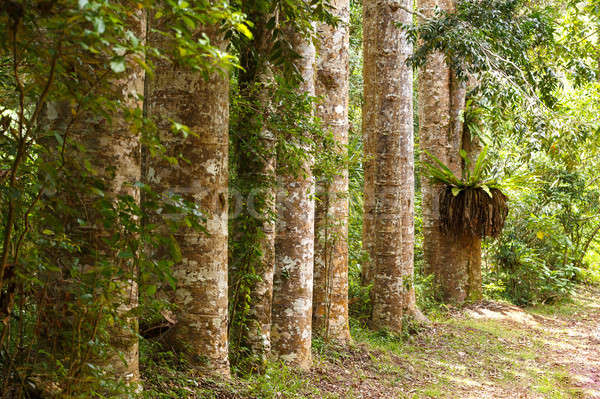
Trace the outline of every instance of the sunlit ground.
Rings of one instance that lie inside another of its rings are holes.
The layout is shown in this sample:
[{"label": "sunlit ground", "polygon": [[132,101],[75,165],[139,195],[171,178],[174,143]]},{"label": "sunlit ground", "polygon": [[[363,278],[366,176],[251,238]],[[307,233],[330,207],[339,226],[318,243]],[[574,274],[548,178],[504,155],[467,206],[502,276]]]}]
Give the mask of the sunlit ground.
[{"label": "sunlit ground", "polygon": [[[178,392],[185,392],[188,398],[268,399],[273,398],[365,399],[424,398],[476,399],[487,398],[577,398],[600,399],[600,288],[581,287],[571,302],[552,305],[538,306],[524,310],[509,304],[490,301],[481,302],[460,310],[454,310],[442,315],[432,315],[432,325],[398,338],[353,326],[354,343],[348,348],[338,348],[316,339],[314,347],[314,365],[310,372],[297,372],[276,364],[271,364],[265,375],[223,382],[206,381],[199,386],[183,387],[189,379],[184,376],[170,375],[164,370],[154,370],[153,375],[162,375],[168,384],[175,385]],[[157,397],[148,385],[148,393]]]},{"label": "sunlit ground", "polygon": [[[453,311],[406,341],[381,337],[362,330],[354,330],[358,350],[366,350],[371,358],[369,362],[354,362],[351,357],[334,361],[329,359],[312,374],[318,379],[317,388],[326,380],[338,380],[338,389],[330,389],[331,397],[386,398],[600,398],[600,289],[581,288],[571,302],[561,304],[538,306],[524,310],[509,304],[487,301],[472,305],[462,311]],[[341,377],[334,364],[339,364],[343,369],[352,370],[353,379]],[[341,393],[340,386],[352,386]]]}]

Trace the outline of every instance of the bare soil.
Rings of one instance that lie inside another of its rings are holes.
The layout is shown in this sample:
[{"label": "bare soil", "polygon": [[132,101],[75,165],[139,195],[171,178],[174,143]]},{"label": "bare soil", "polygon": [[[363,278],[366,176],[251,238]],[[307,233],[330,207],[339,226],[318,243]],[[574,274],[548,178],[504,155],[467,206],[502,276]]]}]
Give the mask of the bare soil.
[{"label": "bare soil", "polygon": [[522,309],[509,304],[490,301],[480,302],[452,312],[400,343],[385,337],[358,337],[354,345],[347,349],[331,348],[318,357],[308,377],[319,393],[306,397],[339,398],[530,398],[579,398],[600,399],[600,289],[582,288],[569,303]]},{"label": "bare soil", "polygon": [[290,398],[347,399],[443,398],[462,399],[502,398],[510,399],[565,398],[600,399],[600,288],[582,287],[570,302],[524,309],[505,303],[490,301],[482,301],[461,309],[452,309],[440,315],[430,315],[433,321],[427,326],[415,327],[412,332],[403,337],[396,337],[355,327],[352,332],[354,341],[350,346],[343,348],[320,342],[313,345],[314,365],[310,371],[304,372],[288,369],[282,365],[272,364],[265,375],[223,382],[203,381],[199,388],[189,389],[189,394],[168,397],[250,399]]}]

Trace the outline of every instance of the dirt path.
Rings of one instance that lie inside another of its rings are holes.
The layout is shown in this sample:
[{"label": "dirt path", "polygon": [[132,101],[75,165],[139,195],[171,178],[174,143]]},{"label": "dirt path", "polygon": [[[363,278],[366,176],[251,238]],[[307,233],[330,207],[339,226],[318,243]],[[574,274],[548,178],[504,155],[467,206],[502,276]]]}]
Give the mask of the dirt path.
[{"label": "dirt path", "polygon": [[338,348],[316,340],[313,348],[314,366],[309,372],[300,372],[271,363],[265,375],[224,383],[204,382],[199,389],[190,387],[183,396],[162,396],[210,399],[269,399],[273,398],[358,399],[404,399],[427,398],[470,399],[496,398],[515,399],[560,399],[565,398],[600,399],[600,288],[581,288],[571,302],[552,306],[546,305],[524,310],[505,303],[486,301],[436,317],[430,326],[402,337],[395,337],[356,326],[352,328],[354,342],[349,348]]},{"label": "dirt path", "polygon": [[554,306],[540,306],[526,310],[507,304],[486,301],[469,307],[433,323],[431,327],[405,340],[401,340],[361,330],[354,330],[356,344],[349,350],[323,348],[316,366],[307,378],[317,391],[303,397],[336,398],[528,398],[579,398],[600,399],[600,289],[580,289],[571,303]]},{"label": "dirt path", "polygon": [[544,349],[548,351],[548,359],[551,366],[563,368],[568,371],[571,385],[576,388],[575,392],[581,392],[581,397],[600,399],[600,293],[596,291],[580,291],[576,297],[576,306],[565,306],[565,309],[557,308],[558,312],[544,317],[540,316],[541,335],[548,338]]}]

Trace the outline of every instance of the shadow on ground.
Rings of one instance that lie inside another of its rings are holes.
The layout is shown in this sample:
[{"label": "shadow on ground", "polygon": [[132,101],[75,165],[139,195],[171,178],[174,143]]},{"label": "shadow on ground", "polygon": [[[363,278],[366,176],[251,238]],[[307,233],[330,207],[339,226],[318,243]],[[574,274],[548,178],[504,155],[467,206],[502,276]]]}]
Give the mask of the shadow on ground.
[{"label": "shadow on ground", "polygon": [[367,399],[426,398],[476,399],[487,398],[527,399],[540,398],[577,398],[600,399],[600,288],[580,288],[571,302],[552,306],[547,305],[524,309],[508,304],[490,301],[483,301],[459,310],[453,310],[411,335],[396,337],[357,327],[353,328],[354,343],[345,349],[318,341],[314,348],[314,367],[308,372],[298,373],[281,365],[271,364],[265,375],[225,382],[202,381],[199,385],[176,388],[185,395],[158,392],[150,383],[147,388],[152,397],[178,397],[212,399],[271,398]]}]

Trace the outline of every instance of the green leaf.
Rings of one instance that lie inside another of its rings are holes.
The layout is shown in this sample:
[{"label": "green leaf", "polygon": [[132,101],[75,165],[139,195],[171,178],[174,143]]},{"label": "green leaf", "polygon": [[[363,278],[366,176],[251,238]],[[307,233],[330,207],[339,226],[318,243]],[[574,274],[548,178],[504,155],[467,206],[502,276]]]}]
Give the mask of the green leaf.
[{"label": "green leaf", "polygon": [[487,146],[482,149],[482,150],[479,155],[475,164],[473,176],[474,180],[479,181],[484,170],[488,162],[486,158],[487,156],[488,151],[488,147]]},{"label": "green leaf", "polygon": [[181,250],[175,238],[171,235],[170,234],[168,241],[169,247],[169,251],[171,255],[173,261],[177,263],[182,261],[182,255]]},{"label": "green leaf", "polygon": [[171,274],[167,274],[163,277],[165,278],[172,289],[176,289],[176,281]]},{"label": "green leaf", "polygon": [[241,24],[241,23],[236,25],[237,30],[245,36],[250,39],[252,38],[252,34],[251,32],[245,24]]},{"label": "green leaf", "polygon": [[104,22],[101,18],[97,17],[93,19],[93,25],[96,32],[96,33],[101,34],[103,34],[105,31],[105,26]]},{"label": "green leaf", "polygon": [[191,131],[187,125],[179,123],[173,120],[171,120],[172,124],[171,129],[174,133],[182,133],[183,137],[187,138]]},{"label": "green leaf", "polygon": [[191,31],[193,31],[196,27],[196,23],[190,18],[184,15],[184,16],[181,17],[187,28]]},{"label": "green leaf", "polygon": [[439,167],[443,173],[447,176],[448,176],[449,180],[452,180],[456,182],[460,182],[460,181],[454,174],[440,159],[426,151],[425,152]]},{"label": "green leaf", "polygon": [[118,56],[120,57],[115,57],[110,63],[110,67],[114,73],[121,73],[125,71],[125,58],[122,56]]},{"label": "green leaf", "polygon": [[90,187],[90,190],[94,193],[100,197],[104,197],[104,192],[101,190],[95,187]]},{"label": "green leaf", "polygon": [[157,286],[155,285],[150,285],[146,287],[145,291],[147,296],[153,296],[157,291]]},{"label": "green leaf", "polygon": [[63,137],[57,132],[54,132],[54,136],[56,139],[59,145],[63,146],[64,141]]},{"label": "green leaf", "polygon": [[79,8],[83,8],[88,4],[88,0],[78,0],[78,4]]},{"label": "green leaf", "polygon": [[90,159],[84,159],[83,163],[86,170],[90,172],[94,172],[95,170],[90,161],[88,160]]},{"label": "green leaf", "polygon": [[123,258],[125,259],[134,257],[132,251],[127,249],[128,250],[124,250],[120,252],[119,251],[118,258]]},{"label": "green leaf", "polygon": [[452,190],[451,190],[454,197],[458,196],[458,195],[462,190],[462,189],[457,187],[453,187]]}]

